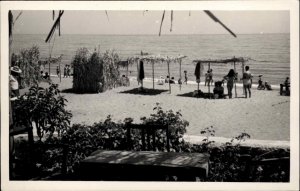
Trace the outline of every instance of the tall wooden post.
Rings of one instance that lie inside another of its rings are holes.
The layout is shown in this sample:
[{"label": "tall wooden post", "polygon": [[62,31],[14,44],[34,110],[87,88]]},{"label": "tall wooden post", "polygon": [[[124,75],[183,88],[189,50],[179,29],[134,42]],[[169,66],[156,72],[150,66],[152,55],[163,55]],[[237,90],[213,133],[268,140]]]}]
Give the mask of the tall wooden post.
[{"label": "tall wooden post", "polygon": [[152,64],[152,71],[153,85],[153,90],[155,88],[154,85],[155,84],[154,81],[154,62],[155,61],[151,60]]},{"label": "tall wooden post", "polygon": [[[244,62],[242,62],[242,77],[244,73]],[[245,95],[245,89],[243,88],[242,87],[243,91],[243,95]],[[242,84],[243,86],[243,81]]]},{"label": "tall wooden post", "polygon": [[170,78],[171,80],[170,74],[170,70],[169,65],[170,61],[168,60],[167,59],[168,72],[169,80],[168,84],[169,82],[169,93],[171,93],[171,89]]},{"label": "tall wooden post", "polygon": [[[235,91],[235,98],[237,98],[237,94],[236,81],[234,81]],[[234,71],[236,74],[236,63],[234,59]]]},{"label": "tall wooden post", "polygon": [[[208,84],[208,89],[209,97],[210,99],[210,80]],[[208,64],[208,69],[210,72],[210,61]]]},{"label": "tall wooden post", "polygon": [[61,81],[61,62],[59,62],[59,73],[60,83]]},{"label": "tall wooden post", "polygon": [[179,61],[180,69],[179,67],[180,79],[181,83],[179,84],[180,90],[181,91],[182,78],[181,73],[181,59],[179,59]]},{"label": "tall wooden post", "polygon": [[127,61],[126,74],[127,79],[128,78],[128,74],[129,66],[129,61]]}]

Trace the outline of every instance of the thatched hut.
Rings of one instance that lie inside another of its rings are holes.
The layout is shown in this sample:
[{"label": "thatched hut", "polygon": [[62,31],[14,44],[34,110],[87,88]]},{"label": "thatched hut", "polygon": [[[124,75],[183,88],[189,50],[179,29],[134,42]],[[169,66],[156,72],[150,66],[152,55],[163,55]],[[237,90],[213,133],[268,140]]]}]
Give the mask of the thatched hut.
[{"label": "thatched hut", "polygon": [[[241,64],[242,73],[244,73],[244,65],[249,59],[250,58],[238,57],[232,57],[234,58],[224,59],[201,59],[193,60],[193,62],[197,63],[197,65],[207,64],[208,65],[208,69],[210,69],[212,63],[213,64],[226,64],[233,63],[234,67],[234,71],[236,72],[236,64]],[[234,81],[235,93],[235,97],[237,97],[236,80]],[[199,90],[200,77],[202,72],[203,71],[200,71],[199,74],[199,81],[197,81],[198,85],[198,92]],[[208,83],[208,91],[210,94],[210,86]],[[201,65],[200,68],[202,68]]]},{"label": "thatched hut", "polygon": [[[181,78],[181,67],[182,59],[186,58],[186,56],[182,55],[181,55],[174,57],[169,56],[153,55],[142,55],[138,56],[134,56],[130,58],[128,58],[128,64],[132,64],[137,63],[137,67],[139,71],[139,65],[141,61],[147,63],[151,63],[152,67],[152,71],[153,87],[154,90],[154,64],[157,63],[166,63],[167,65],[168,74],[170,77],[170,63],[179,63],[179,70],[180,80]],[[169,82],[169,91],[171,94],[171,86]],[[139,77],[136,78],[139,79]],[[180,87],[181,89],[181,84]],[[138,73],[139,75],[139,72]]]}]

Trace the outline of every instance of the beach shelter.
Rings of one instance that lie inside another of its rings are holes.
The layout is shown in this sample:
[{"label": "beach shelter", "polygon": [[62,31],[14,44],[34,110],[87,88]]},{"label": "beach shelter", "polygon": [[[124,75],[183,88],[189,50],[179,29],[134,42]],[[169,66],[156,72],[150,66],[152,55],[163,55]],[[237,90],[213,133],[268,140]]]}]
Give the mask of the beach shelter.
[{"label": "beach shelter", "polygon": [[[225,59],[214,59],[216,60],[208,59],[201,59],[193,60],[193,62],[197,63],[196,68],[197,69],[198,62],[199,63],[204,63],[208,65],[208,69],[210,69],[212,63],[213,64],[226,64],[233,63],[234,67],[234,71],[236,72],[236,64],[241,64],[242,69],[242,73],[244,73],[244,63],[248,61],[249,59],[250,58],[237,57],[239,58],[234,57],[233,58]],[[234,81],[235,95],[236,98],[237,96],[236,81]],[[208,91],[210,95],[210,84],[208,84]]]},{"label": "beach shelter", "polygon": [[[140,64],[139,64],[141,61],[146,64],[147,63],[151,63],[152,67],[152,75],[153,89],[155,88],[154,77],[154,67],[155,63],[166,63],[167,65],[168,76],[170,76],[170,64],[173,63],[179,63],[180,66],[179,69],[180,80],[181,78],[181,67],[182,59],[186,58],[186,56],[181,55],[174,57],[169,56],[153,55],[141,55],[137,56],[134,56],[130,58],[128,58],[128,63],[126,64],[130,64],[137,63],[137,68],[138,74],[140,70]],[[169,91],[171,94],[171,85],[169,82]],[[181,83],[180,85],[180,90],[181,88]],[[138,75],[139,77],[139,73]]]}]

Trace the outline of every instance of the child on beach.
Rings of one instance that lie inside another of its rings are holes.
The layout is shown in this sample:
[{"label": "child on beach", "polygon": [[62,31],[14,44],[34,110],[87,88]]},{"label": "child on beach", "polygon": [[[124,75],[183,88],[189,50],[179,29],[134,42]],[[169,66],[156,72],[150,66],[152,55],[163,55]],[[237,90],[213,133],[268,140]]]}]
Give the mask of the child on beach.
[{"label": "child on beach", "polygon": [[187,71],[185,69],[184,73],[185,75],[185,79],[184,83],[188,84],[187,83],[188,79],[187,75]]},{"label": "child on beach", "polygon": [[266,89],[268,90],[272,90],[272,88],[270,84],[266,81],[265,84]]},{"label": "child on beach", "polygon": [[243,74],[243,87],[245,91],[245,98],[247,98],[247,90],[249,94],[249,98],[251,98],[251,93],[252,77],[253,77],[250,71],[249,72],[250,67],[248,66],[246,66],[245,69],[246,70]]},{"label": "child on beach", "polygon": [[170,79],[168,75],[165,80],[165,83],[169,83]]},{"label": "child on beach", "polygon": [[171,77],[171,80],[168,82],[171,84],[175,84],[175,82],[174,77]]},{"label": "child on beach", "polygon": [[263,84],[262,78],[261,80],[262,75],[259,75],[258,85],[257,89],[260,90],[264,90],[265,88],[265,86]]},{"label": "child on beach", "polygon": [[212,71],[214,70],[210,69],[209,69],[205,75],[205,87],[207,83],[208,87],[209,86],[213,84],[213,75]]},{"label": "child on beach", "polygon": [[210,71],[209,69],[205,75],[205,87],[207,83],[209,86],[209,75]]}]

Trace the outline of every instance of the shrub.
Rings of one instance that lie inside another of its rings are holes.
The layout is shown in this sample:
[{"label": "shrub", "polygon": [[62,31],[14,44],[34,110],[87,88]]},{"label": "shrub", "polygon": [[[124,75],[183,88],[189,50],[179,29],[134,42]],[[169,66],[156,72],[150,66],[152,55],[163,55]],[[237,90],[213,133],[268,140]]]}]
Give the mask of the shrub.
[{"label": "shrub", "polygon": [[60,96],[57,84],[52,84],[46,89],[37,86],[32,86],[29,90],[29,92],[22,95],[19,99],[14,102],[14,110],[13,108],[14,116],[14,123],[21,125],[28,126],[32,128],[35,127],[40,141],[46,133],[50,137],[52,137],[55,131],[59,134],[67,130],[70,124],[70,119],[73,115],[65,109],[65,102],[68,102],[64,97]]},{"label": "shrub", "polygon": [[[78,166],[79,162],[89,155],[94,151],[98,149],[119,150],[124,150],[128,149],[125,125],[132,122],[133,118],[125,118],[123,122],[115,123],[109,114],[104,122],[95,123],[91,126],[76,124],[63,133],[61,138],[52,138],[47,140],[48,143],[58,143],[66,144],[70,146],[68,161],[68,172],[75,172]],[[180,111],[175,113],[171,111],[163,111],[159,104],[153,109],[157,112],[153,114],[148,118],[143,118],[143,122],[149,124],[170,124],[170,145],[171,151],[181,151],[185,149],[187,144],[183,141],[183,136],[186,131],[186,126],[188,126],[188,122],[182,119]],[[131,141],[133,150],[141,150],[142,146],[141,139],[141,132],[138,130],[132,130],[131,135]],[[166,151],[165,139],[166,140],[165,134],[158,131],[156,134],[157,146],[156,150]]]},{"label": "shrub", "polygon": [[[154,110],[155,112],[148,117],[144,117],[141,119],[144,124],[169,124],[170,128],[170,143],[171,151],[180,152],[208,152],[210,156],[208,181],[247,182],[259,182],[264,181],[269,182],[273,181],[280,182],[285,182],[289,181],[289,162],[280,163],[276,165],[272,164],[264,165],[255,165],[249,162],[261,158],[267,154],[271,157],[289,157],[289,150],[281,150],[245,147],[241,146],[241,142],[251,136],[246,133],[242,133],[234,138],[230,141],[217,147],[211,139],[215,134],[215,129],[211,126],[203,129],[199,132],[207,137],[203,138],[202,144],[192,145],[184,141],[183,136],[189,123],[183,119],[180,111],[174,113],[172,110],[164,111],[158,102]],[[114,122],[109,114],[104,121],[88,126],[87,125],[75,124],[69,128],[64,128],[60,136],[56,137],[50,136],[44,141],[40,141],[40,145],[51,143],[56,143],[69,145],[67,168],[68,173],[72,175],[76,175],[81,160],[88,156],[94,151],[98,149],[119,150],[123,150],[127,149],[127,145],[125,125],[133,122],[133,118],[125,118],[123,122]],[[61,167],[60,159],[62,155],[62,149],[51,149],[43,150],[42,147],[37,147],[31,156],[24,147],[19,147],[18,157],[26,164],[19,167],[17,172],[23,173],[31,163],[31,173],[45,174],[58,171]],[[164,133],[158,131],[156,135],[157,145],[156,150],[166,151],[166,138]],[[132,131],[132,138],[133,150],[141,150],[141,135],[140,131]]]},{"label": "shrub", "polygon": [[[167,125],[169,126],[170,144],[170,150],[173,151],[178,152],[182,151],[185,147],[186,142],[185,144],[183,137],[183,136],[186,132],[186,128],[189,124],[189,122],[183,119],[182,120],[182,115],[180,111],[174,112],[172,110],[164,111],[163,110],[159,103],[156,103],[156,105],[153,110],[156,112],[153,114],[151,114],[149,118],[145,117],[140,118],[144,124],[156,124]],[[156,142],[157,148],[157,150],[166,150],[166,134],[162,131],[164,130],[160,130],[156,132],[157,144]]]}]

